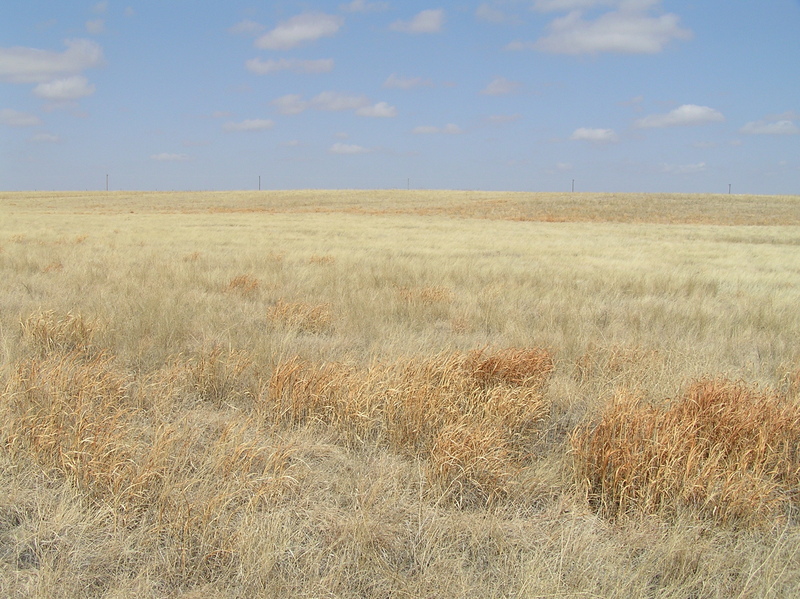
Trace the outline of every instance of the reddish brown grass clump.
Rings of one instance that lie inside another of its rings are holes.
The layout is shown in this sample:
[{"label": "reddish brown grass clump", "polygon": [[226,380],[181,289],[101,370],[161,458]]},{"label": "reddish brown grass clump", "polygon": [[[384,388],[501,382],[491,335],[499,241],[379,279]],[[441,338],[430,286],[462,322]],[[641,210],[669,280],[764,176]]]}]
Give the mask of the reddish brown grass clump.
[{"label": "reddish brown grass clump", "polygon": [[237,292],[243,295],[248,296],[253,294],[259,289],[259,280],[248,275],[240,275],[233,278],[229,283],[228,290],[233,292]]},{"label": "reddish brown grass clump", "polygon": [[674,516],[687,511],[721,522],[757,524],[780,514],[789,504],[798,502],[797,488],[800,481],[800,408],[772,395],[730,381],[709,379],[692,384],[682,396],[666,409],[657,408],[632,398],[621,398],[607,408],[599,423],[576,432],[572,438],[577,477],[586,487],[590,504],[602,514],[613,517],[632,511]]},{"label": "reddish brown grass clump", "polygon": [[283,300],[279,300],[267,310],[267,318],[270,322],[309,333],[322,333],[328,331],[332,325],[333,317],[330,305],[326,303],[320,304],[312,304],[304,302],[287,302]]}]

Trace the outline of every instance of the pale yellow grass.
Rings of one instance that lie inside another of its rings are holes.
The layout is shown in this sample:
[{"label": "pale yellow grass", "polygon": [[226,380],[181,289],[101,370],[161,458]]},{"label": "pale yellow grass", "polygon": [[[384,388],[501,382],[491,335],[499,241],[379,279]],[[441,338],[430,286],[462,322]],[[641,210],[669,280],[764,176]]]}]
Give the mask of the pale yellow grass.
[{"label": "pale yellow grass", "polygon": [[250,193],[0,193],[0,595],[24,597],[543,597],[786,597],[800,593],[797,408],[800,395],[800,197],[385,191],[297,191]]}]

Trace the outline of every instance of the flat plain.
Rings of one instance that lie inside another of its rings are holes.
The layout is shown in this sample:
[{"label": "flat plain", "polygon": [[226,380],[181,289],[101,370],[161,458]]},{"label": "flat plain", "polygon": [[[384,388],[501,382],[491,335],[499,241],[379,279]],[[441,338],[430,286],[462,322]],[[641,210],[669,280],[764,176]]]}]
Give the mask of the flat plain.
[{"label": "flat plain", "polygon": [[0,590],[10,597],[782,597],[800,594],[800,196],[522,193],[462,191],[301,190],[258,192],[0,193]]}]

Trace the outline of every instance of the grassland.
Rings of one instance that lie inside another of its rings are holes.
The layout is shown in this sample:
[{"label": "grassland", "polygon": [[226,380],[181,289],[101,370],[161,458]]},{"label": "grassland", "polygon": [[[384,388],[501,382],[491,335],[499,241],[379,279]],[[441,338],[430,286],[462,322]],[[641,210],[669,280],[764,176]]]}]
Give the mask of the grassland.
[{"label": "grassland", "polygon": [[573,194],[393,191],[296,191],[216,193],[0,193],[0,595],[12,597],[788,597],[800,591],[800,196]]}]

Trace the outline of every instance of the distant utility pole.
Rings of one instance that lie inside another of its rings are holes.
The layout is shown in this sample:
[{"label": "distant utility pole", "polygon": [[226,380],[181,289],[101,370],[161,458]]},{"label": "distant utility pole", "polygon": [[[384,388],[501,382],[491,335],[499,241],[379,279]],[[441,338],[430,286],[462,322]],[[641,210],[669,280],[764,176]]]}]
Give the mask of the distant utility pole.
[{"label": "distant utility pole", "polygon": [[730,196],[731,193],[731,185],[729,182],[729,188],[728,192]]},{"label": "distant utility pole", "polygon": [[574,189],[575,181],[576,180],[572,179],[572,186],[571,191],[574,192]]},{"label": "distant utility pole", "polygon": [[261,177],[259,174],[258,181],[258,186],[259,192],[261,189]]},{"label": "distant utility pole", "polygon": [[410,178],[407,178],[407,190],[410,190]]},{"label": "distant utility pole", "polygon": [[108,193],[109,187],[109,176],[107,173],[106,178],[106,190]]}]

